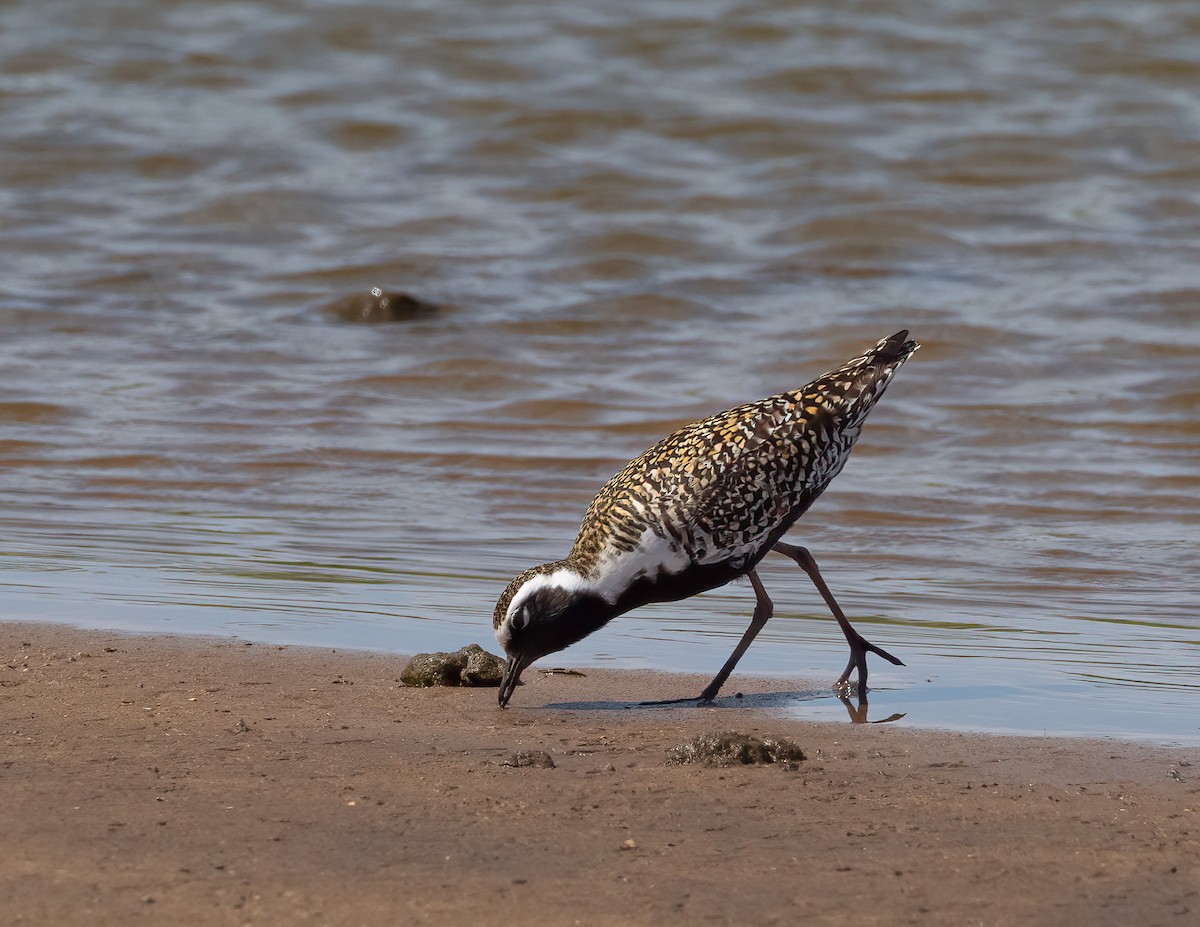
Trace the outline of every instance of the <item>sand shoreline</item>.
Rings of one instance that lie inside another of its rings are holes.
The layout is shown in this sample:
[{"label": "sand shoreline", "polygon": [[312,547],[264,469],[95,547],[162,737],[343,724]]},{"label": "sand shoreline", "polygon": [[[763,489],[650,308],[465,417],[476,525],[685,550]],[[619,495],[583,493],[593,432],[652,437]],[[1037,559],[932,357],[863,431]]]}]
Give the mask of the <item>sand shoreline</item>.
[{"label": "sand shoreline", "polygon": [[[1200,751],[1120,742],[946,733],[891,726],[792,721],[741,708],[610,711],[561,707],[622,701],[677,694],[678,676],[588,669],[585,677],[532,674],[507,712],[495,708],[495,689],[404,689],[397,682],[403,662],[395,655],[0,623],[0,711],[3,717],[0,820],[7,848],[0,900],[11,923],[399,924],[555,924],[768,923],[799,918],[817,924],[905,923],[1186,924],[1200,913]],[[666,750],[700,732],[727,729],[791,738],[809,757],[797,770],[665,766]],[[518,749],[548,752],[556,768],[512,768],[504,762]]]}]

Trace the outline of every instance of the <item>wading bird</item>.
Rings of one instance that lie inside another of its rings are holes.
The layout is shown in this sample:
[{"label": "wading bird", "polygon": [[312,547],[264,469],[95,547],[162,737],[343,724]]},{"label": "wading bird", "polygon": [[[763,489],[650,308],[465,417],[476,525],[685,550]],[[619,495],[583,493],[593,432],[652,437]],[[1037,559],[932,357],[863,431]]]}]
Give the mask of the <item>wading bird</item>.
[{"label": "wading bird", "polygon": [[868,415],[901,364],[920,346],[902,330],[837,369],[800,388],[737,407],[683,427],[630,462],[603,487],[590,506],[567,558],[534,567],[513,578],[496,603],[493,626],[508,659],[499,692],[499,706],[506,706],[525,668],[541,657],[568,647],[622,614],[645,604],[685,599],[746,575],[757,597],[751,623],[727,662],[698,698],[699,704],[711,703],[774,609],[755,568],[770,550],[790,557],[806,572],[830,608],[850,646],[850,661],[834,687],[845,690],[855,669],[859,699],[866,699],[868,651],[900,666],[902,661],[865,640],[851,625],[827,587],[809,550],[781,542],[784,534],[841,471]]}]

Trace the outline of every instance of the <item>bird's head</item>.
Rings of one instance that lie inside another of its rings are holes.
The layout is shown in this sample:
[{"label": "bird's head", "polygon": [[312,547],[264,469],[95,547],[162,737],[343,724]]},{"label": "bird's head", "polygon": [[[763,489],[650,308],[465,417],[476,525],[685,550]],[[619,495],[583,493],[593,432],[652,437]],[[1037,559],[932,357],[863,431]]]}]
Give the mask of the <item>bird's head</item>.
[{"label": "bird's head", "polygon": [[531,569],[521,574],[510,583],[497,602],[493,621],[496,638],[505,651],[507,662],[498,697],[501,708],[507,705],[524,669],[542,656],[561,650],[588,635],[609,620],[615,614],[607,601],[589,589],[583,575],[564,563],[553,563]]}]

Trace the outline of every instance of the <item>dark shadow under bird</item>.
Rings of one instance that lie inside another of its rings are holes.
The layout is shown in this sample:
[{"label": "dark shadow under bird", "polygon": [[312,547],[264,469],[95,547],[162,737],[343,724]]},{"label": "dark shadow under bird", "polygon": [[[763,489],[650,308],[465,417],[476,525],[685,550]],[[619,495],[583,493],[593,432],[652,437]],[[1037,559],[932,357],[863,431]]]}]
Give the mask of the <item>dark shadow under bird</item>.
[{"label": "dark shadow under bird", "polygon": [[774,610],[755,569],[759,561],[771,550],[793,559],[811,579],[839,623],[850,648],[850,661],[834,687],[845,689],[856,670],[859,699],[867,696],[867,652],[901,666],[900,660],[865,640],[852,626],[833,597],[808,549],[781,542],[782,536],[814,502],[843,467],[867,417],[900,366],[920,346],[901,331],[833,371],[800,388],[737,407],[683,427],[630,462],[604,486],[589,507],[571,551],[565,559],[536,566],[518,575],[501,594],[494,611],[494,633],[508,656],[498,704],[507,705],[524,669],[541,657],[579,641],[619,615],[646,604],[684,599],[747,576],[757,596],[752,622],[722,669],[697,699],[680,700],[710,703]]}]

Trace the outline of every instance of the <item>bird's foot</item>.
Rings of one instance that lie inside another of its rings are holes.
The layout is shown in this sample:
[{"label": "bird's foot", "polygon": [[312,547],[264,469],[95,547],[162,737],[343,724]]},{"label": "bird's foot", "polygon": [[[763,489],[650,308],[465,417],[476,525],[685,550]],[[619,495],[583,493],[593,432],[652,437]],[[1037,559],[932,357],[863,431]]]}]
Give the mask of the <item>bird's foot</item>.
[{"label": "bird's foot", "polygon": [[871,652],[887,660],[894,665],[902,666],[906,665],[900,659],[880,648],[864,640],[863,639],[862,643],[867,651]]},{"label": "bird's foot", "polygon": [[[867,681],[868,677],[867,654],[873,653],[887,660],[893,664],[901,666],[905,665],[901,660],[867,641],[859,635],[847,638],[851,653],[849,661],[844,672],[833,685],[833,690],[841,696],[856,693],[859,700],[866,703],[868,690]],[[857,672],[856,685],[849,681],[851,674]]]},{"label": "bird's foot", "polygon": [[865,706],[868,700],[868,693],[869,689],[866,683],[866,673],[862,672],[856,680],[852,682],[845,676],[838,679],[831,687],[836,696],[844,702],[853,697]]}]

